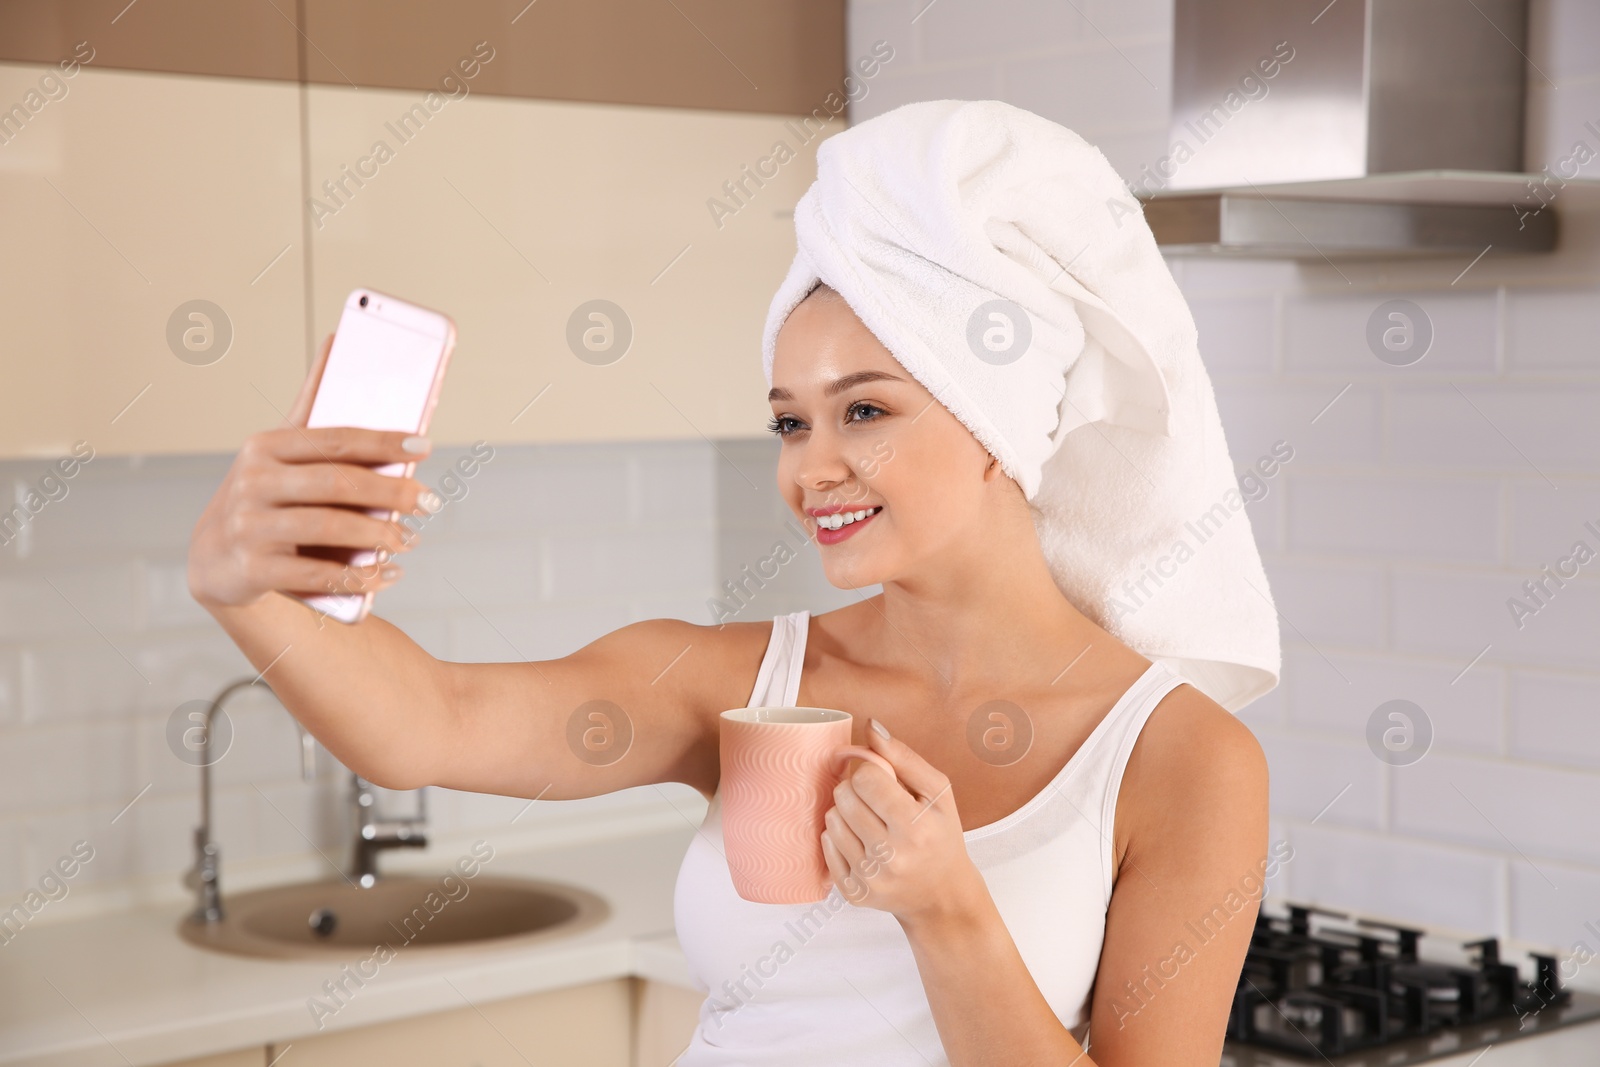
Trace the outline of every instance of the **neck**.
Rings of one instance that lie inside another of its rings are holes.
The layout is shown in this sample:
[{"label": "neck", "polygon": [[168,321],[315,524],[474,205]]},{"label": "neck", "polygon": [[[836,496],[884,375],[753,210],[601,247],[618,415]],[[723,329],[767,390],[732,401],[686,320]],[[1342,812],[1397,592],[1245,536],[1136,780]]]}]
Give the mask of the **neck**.
[{"label": "neck", "polygon": [[873,656],[879,662],[931,679],[946,689],[1066,684],[1072,673],[1063,674],[1087,648],[1109,651],[1110,635],[1081,612],[1057,589],[1030,522],[1025,530],[1012,529],[995,538],[972,539],[956,558],[933,561],[923,571],[884,582],[882,595],[872,600],[872,619],[880,633]]}]

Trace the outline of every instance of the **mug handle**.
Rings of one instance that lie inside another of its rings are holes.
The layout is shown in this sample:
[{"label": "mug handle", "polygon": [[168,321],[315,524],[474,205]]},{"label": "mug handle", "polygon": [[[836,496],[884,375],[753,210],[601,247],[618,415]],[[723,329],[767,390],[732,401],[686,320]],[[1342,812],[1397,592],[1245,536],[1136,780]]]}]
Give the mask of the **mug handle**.
[{"label": "mug handle", "polygon": [[835,750],[832,759],[832,766],[840,772],[840,778],[844,776],[842,765],[849,759],[853,758],[876,764],[887,772],[892,779],[898,781],[894,767],[884,757],[867,747],[860,745],[845,745]]}]

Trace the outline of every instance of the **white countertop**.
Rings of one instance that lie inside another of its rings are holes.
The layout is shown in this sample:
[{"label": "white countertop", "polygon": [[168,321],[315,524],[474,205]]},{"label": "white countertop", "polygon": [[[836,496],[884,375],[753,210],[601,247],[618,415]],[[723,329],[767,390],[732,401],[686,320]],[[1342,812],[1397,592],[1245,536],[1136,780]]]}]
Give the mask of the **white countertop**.
[{"label": "white countertop", "polygon": [[[672,885],[694,829],[686,825],[519,853],[499,851],[485,870],[575,884],[605,897],[612,913],[595,928],[532,946],[461,950],[434,957],[401,951],[318,1031],[306,1001],[339,971],[339,960],[289,961],[254,959],[209,951],[180,940],[175,928],[193,902],[148,907],[31,928],[0,949],[0,1064],[4,1067],[140,1067],[382,1022],[475,1004],[632,975],[693,989],[673,930]],[[1591,1067],[1600,1064],[1600,1024],[1591,1023],[1433,1061],[1439,1067]]]},{"label": "white countertop", "polygon": [[586,888],[607,900],[612,913],[597,927],[536,945],[449,951],[447,958],[400,951],[318,1030],[306,1001],[339,972],[340,960],[263,960],[208,951],[181,940],[175,929],[193,902],[148,907],[30,928],[0,950],[0,1065],[39,1067],[141,1067],[466,1006],[463,997],[475,1004],[632,975],[693,988],[673,933],[672,890],[677,870],[694,830],[688,826],[523,853],[499,851],[484,869],[495,874],[544,878]]},{"label": "white countertop", "polygon": [[1600,1022],[1590,1021],[1542,1035],[1531,1036],[1428,1062],[1425,1067],[1549,1067],[1593,1067],[1600,1062]]}]

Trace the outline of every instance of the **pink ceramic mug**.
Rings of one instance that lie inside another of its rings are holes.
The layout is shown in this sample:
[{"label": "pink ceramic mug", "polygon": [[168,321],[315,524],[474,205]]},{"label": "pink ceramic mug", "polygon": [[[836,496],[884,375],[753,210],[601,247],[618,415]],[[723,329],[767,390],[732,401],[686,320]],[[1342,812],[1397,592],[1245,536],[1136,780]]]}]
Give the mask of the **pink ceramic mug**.
[{"label": "pink ceramic mug", "polygon": [[863,746],[850,744],[852,717],[844,711],[810,707],[757,707],[724,711],[720,722],[720,803],[726,858],[737,893],[748,901],[773,904],[812,903],[823,899],[832,885],[820,843],[826,811],[833,806],[832,791],[842,778],[850,757],[874,762],[894,777],[894,769],[883,757]]}]

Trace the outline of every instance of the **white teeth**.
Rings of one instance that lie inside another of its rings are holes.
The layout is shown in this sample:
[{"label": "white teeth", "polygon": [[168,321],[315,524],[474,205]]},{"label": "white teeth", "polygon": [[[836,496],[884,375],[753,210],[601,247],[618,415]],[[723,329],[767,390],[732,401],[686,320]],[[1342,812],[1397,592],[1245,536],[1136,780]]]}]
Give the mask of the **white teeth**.
[{"label": "white teeth", "polygon": [[882,509],[880,505],[852,512],[840,512],[818,517],[817,520],[819,528],[838,529],[844,525],[859,521]]}]

